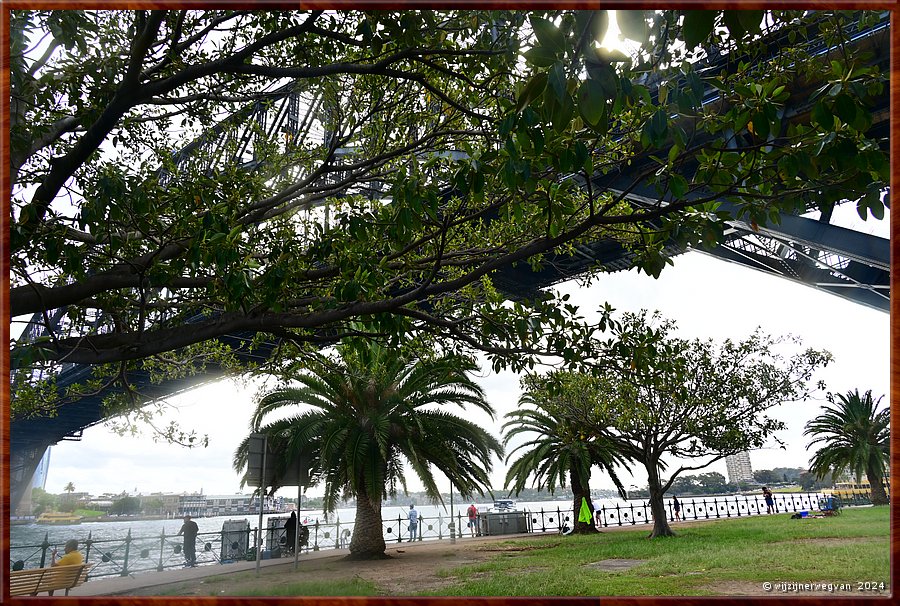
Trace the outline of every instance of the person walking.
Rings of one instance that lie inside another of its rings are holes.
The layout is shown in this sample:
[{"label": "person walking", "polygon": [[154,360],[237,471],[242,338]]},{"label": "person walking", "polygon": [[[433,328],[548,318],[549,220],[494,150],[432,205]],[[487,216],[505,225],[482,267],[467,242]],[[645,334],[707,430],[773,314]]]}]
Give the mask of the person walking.
[{"label": "person walking", "polygon": [[409,507],[409,512],[408,516],[409,522],[409,527],[410,541],[414,540],[416,536],[418,524],[418,513],[415,509],[413,503]]},{"label": "person walking", "polygon": [[284,527],[285,531],[285,539],[286,543],[285,547],[287,553],[293,553],[295,546],[295,541],[297,526],[297,517],[296,512],[292,512],[289,518],[285,523]]},{"label": "person walking", "polygon": [[477,525],[477,519],[478,511],[476,506],[473,502],[467,509],[468,525],[472,537],[475,537]]},{"label": "person walking", "polygon": [[190,515],[185,515],[183,524],[176,536],[184,536],[184,543],[183,548],[186,567],[196,567],[196,539],[199,529],[197,524],[192,520]]},{"label": "person walking", "polygon": [[672,505],[674,513],[674,521],[681,521],[681,514],[680,516],[681,509],[681,505],[677,497],[673,495],[672,500]]},{"label": "person walking", "polygon": [[774,498],[772,492],[765,485],[762,489],[762,491],[767,508],[767,514],[773,514],[776,510],[774,502]]}]

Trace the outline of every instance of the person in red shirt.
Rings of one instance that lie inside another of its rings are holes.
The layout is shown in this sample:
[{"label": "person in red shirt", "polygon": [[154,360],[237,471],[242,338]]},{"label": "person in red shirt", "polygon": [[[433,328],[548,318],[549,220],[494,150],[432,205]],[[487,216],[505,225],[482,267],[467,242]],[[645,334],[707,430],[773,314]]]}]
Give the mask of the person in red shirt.
[{"label": "person in red shirt", "polygon": [[476,505],[473,502],[467,509],[468,522],[468,526],[470,530],[472,538],[476,535],[477,522],[477,513],[478,513]]}]

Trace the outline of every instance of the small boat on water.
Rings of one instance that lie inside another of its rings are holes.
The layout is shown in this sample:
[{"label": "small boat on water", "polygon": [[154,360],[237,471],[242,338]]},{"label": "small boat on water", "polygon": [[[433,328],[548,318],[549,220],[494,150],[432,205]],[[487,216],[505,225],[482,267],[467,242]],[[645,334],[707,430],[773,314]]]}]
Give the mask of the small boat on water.
[{"label": "small boat on water", "polygon": [[517,507],[517,502],[512,499],[499,499],[494,501],[491,511],[496,513],[503,512],[516,511]]},{"label": "small boat on water", "polygon": [[82,520],[82,517],[70,513],[56,512],[44,512],[35,520],[37,524],[56,525],[65,525],[80,524]]}]

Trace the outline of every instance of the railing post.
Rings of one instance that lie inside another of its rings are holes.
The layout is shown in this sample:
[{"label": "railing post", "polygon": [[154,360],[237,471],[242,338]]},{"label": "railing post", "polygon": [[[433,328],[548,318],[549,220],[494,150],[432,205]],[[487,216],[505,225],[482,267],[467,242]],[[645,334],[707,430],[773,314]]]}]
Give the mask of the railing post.
[{"label": "railing post", "polygon": [[49,547],[48,532],[45,532],[45,536],[42,543],[41,548],[42,546],[42,551],[40,563],[40,567],[43,568],[45,567],[47,550]]},{"label": "railing post", "polygon": [[709,519],[709,516],[708,507],[705,500],[705,496],[702,501],[703,503],[704,511],[706,520],[707,519]]},{"label": "railing post", "polygon": [[313,551],[319,551],[318,539],[319,523],[320,525],[318,518],[317,518],[314,526],[315,530],[314,540]]},{"label": "railing post", "polygon": [[131,533],[131,528],[129,528],[127,534],[125,541],[125,550],[123,568],[122,573],[121,571],[120,576],[128,576],[128,569],[129,559],[130,545],[132,540]]},{"label": "railing post", "polygon": [[605,509],[606,509],[604,504],[602,507],[602,513],[603,525],[604,527],[608,527],[608,523]]},{"label": "railing post", "polygon": [[621,515],[620,506],[617,502],[616,507],[616,514],[618,525],[618,526],[622,527],[622,522]]},{"label": "railing post", "polygon": [[398,526],[397,541],[398,543],[402,542],[402,538],[405,533],[402,524],[402,518],[400,514],[398,514]]},{"label": "railing post", "polygon": [[631,515],[631,521],[632,525],[635,525],[636,523],[635,519],[634,512],[633,502],[629,502],[630,509]]},{"label": "railing post", "polygon": [[91,548],[93,543],[92,538],[92,531],[89,531],[89,534],[85,544],[86,545],[85,562],[89,562]]},{"label": "railing post", "polygon": [[541,507],[540,511],[541,517],[541,526],[542,532],[546,532],[546,525],[543,508]]},{"label": "railing post", "polygon": [[443,522],[442,515],[439,511],[438,516],[438,539],[442,541],[442,526]]},{"label": "railing post", "polygon": [[165,529],[163,528],[161,533],[160,540],[160,548],[158,565],[157,570],[162,572],[163,568],[163,559],[165,543]]},{"label": "railing post", "polygon": [[335,548],[342,548],[343,539],[340,533],[340,525],[339,516],[336,516],[335,540]]}]

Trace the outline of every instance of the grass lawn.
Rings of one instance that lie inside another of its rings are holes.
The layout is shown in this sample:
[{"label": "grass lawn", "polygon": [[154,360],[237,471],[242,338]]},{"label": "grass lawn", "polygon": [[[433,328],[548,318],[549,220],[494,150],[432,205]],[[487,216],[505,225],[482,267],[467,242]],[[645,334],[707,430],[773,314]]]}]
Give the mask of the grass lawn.
[{"label": "grass lawn", "polygon": [[[487,562],[441,571],[457,582],[423,595],[543,596],[588,595],[712,595],[760,590],[766,582],[773,584],[772,595],[785,595],[779,583],[849,583],[852,589],[834,595],[873,595],[858,590],[857,582],[884,583],[881,595],[885,595],[889,577],[889,511],[888,507],[845,509],[839,517],[793,520],[787,515],[760,516],[705,523],[680,528],[674,538],[647,539],[647,529],[590,536],[542,537],[526,542],[516,541],[516,551],[504,552]],[[642,561],[628,570],[609,571],[597,569],[589,564],[612,559],[638,560]]]}]

